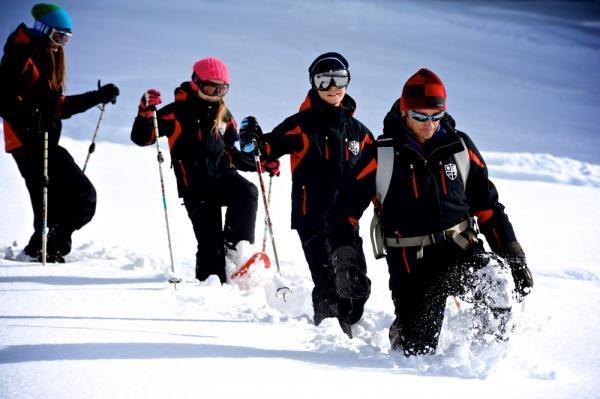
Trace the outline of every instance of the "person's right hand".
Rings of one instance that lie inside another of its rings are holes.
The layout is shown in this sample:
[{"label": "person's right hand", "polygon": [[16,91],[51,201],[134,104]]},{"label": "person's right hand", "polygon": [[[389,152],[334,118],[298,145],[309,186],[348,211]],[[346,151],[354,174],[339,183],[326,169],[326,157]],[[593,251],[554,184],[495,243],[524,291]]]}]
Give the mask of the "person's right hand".
[{"label": "person's right hand", "polygon": [[262,130],[255,117],[251,116],[247,116],[247,117],[243,119],[240,125],[239,135],[240,137],[240,147],[243,152],[249,153],[254,151],[254,142],[255,140],[259,146],[261,142]]},{"label": "person's right hand", "polygon": [[140,101],[138,109],[138,115],[144,117],[152,117],[154,111],[156,111],[156,105],[160,104],[162,103],[161,94],[158,90],[154,89],[150,89],[145,92]]}]

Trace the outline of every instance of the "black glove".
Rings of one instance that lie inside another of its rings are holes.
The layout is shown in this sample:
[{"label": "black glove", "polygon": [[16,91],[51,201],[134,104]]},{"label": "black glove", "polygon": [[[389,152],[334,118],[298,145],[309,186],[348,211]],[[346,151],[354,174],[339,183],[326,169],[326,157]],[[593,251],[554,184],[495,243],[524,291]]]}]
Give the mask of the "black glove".
[{"label": "black glove", "polygon": [[261,137],[263,134],[262,130],[255,117],[251,116],[248,116],[241,121],[239,132],[240,140],[240,149],[244,152],[250,153],[254,151],[254,142],[255,140],[259,146],[261,143]]},{"label": "black glove", "polygon": [[527,265],[526,257],[519,243],[515,241],[507,244],[503,250],[501,255],[506,261],[509,264],[515,285],[515,290],[520,302],[524,297],[530,293],[533,286],[533,278],[530,270]]},{"label": "black glove", "polygon": [[96,92],[96,96],[98,104],[105,104],[109,102],[115,105],[118,94],[119,96],[119,91],[118,87],[113,84],[109,83],[100,87]]},{"label": "black glove", "polygon": [[371,283],[365,272],[360,266],[358,256],[356,250],[351,246],[342,246],[333,251],[331,258],[332,265],[335,271],[335,283],[339,296],[343,298],[367,298],[370,293],[370,287]]}]

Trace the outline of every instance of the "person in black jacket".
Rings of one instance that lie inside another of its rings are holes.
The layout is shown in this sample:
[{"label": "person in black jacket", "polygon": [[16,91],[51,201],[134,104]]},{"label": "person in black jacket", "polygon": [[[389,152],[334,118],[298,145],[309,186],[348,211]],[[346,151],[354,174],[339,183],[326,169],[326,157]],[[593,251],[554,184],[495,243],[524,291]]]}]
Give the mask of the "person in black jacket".
[{"label": "person in black jacket", "polygon": [[0,115],[3,119],[5,144],[5,150],[13,156],[29,192],[34,215],[34,232],[20,258],[42,261],[41,247],[43,222],[42,205],[44,132],[48,132],[48,171],[49,175],[48,198],[48,230],[47,262],[64,262],[64,256],[70,252],[72,233],[88,223],[95,213],[96,193],[92,184],[76,164],[67,150],[58,145],[61,132],[61,121],[101,103],[114,102],[119,92],[117,87],[112,84],[105,85],[97,90],[77,95],[64,95],[65,60],[64,47],[72,34],[72,22],[65,10],[57,6],[49,4],[37,4],[32,10],[35,21],[32,29],[21,23],[7,39],[0,67]]},{"label": "person in black jacket", "polygon": [[[254,159],[251,154],[240,152],[236,147],[239,137],[235,120],[227,108],[223,99],[229,89],[230,78],[227,66],[218,58],[204,58],[194,64],[191,81],[184,82],[175,91],[175,101],[156,111],[156,106],[162,102],[160,92],[153,89],[147,91],[142,98],[131,134],[132,141],[141,146],[153,144],[157,138],[153,125],[153,112],[157,114],[159,135],[168,137],[173,169],[176,177],[179,196],[183,199],[189,217],[192,222],[198,245],[196,257],[196,279],[203,281],[213,274],[217,275],[222,283],[226,283],[225,262],[225,250],[233,251],[241,240],[253,243],[258,196],[258,188],[237,172],[236,168],[245,171],[255,171]],[[221,207],[227,206],[224,228],[222,224]]]},{"label": "person in black jacket", "polygon": [[[275,160],[285,154],[291,154],[292,186],[292,206],[291,227],[298,232],[314,284],[312,295],[315,325],[319,325],[324,318],[337,317],[343,330],[351,337],[351,325],[361,319],[365,302],[369,297],[370,281],[366,279],[360,282],[363,286],[362,295],[352,299],[340,298],[335,285],[335,274],[330,262],[331,248],[331,238],[326,233],[325,219],[336,199],[340,190],[363,151],[374,142],[373,136],[363,124],[353,117],[357,103],[345,92],[350,80],[347,60],[339,53],[331,52],[318,56],[309,67],[309,76],[312,87],[297,113],[289,117],[269,133],[264,135],[253,116],[248,118],[242,123],[242,142],[257,138],[262,144],[266,162]],[[352,245],[359,256],[361,269],[366,270],[362,248],[362,241],[356,228],[351,235]]]},{"label": "person in black jacket", "polygon": [[[372,235],[385,248],[390,278],[389,285],[395,307],[396,318],[390,328],[390,338],[393,349],[403,352],[406,356],[434,353],[442,324],[447,296],[455,295],[470,299],[481,312],[489,316],[480,333],[492,332],[504,339],[510,316],[511,271],[517,299],[521,300],[532,289],[533,281],[523,252],[498,196],[497,190],[488,177],[487,168],[480,153],[467,135],[455,129],[454,121],[446,112],[446,91],[440,78],[428,69],[421,69],[406,82],[400,99],[395,102],[384,121],[384,134],[378,138],[376,147],[365,153],[355,170],[354,179],[341,196],[338,205],[339,213],[331,217],[332,228],[338,238],[333,257],[334,266],[347,272],[349,279],[362,277],[361,258],[350,247],[352,227],[347,220],[358,220],[370,202],[374,198],[376,218]],[[495,254],[485,253],[471,217],[476,217],[481,231]],[[494,283],[506,289],[495,292],[487,285],[492,275],[498,276]],[[497,265],[494,274],[481,272],[490,265]],[[510,273],[500,258],[495,255],[500,255],[509,264]],[[509,292],[504,298],[498,292]]]}]

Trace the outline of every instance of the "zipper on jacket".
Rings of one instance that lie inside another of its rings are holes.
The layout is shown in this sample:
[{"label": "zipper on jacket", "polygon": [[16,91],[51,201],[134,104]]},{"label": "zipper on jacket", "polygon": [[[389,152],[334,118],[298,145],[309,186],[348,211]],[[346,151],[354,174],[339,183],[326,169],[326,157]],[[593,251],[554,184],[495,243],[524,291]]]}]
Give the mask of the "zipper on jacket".
[{"label": "zipper on jacket", "polygon": [[328,160],[329,160],[330,156],[329,145],[329,139],[327,135],[325,137],[325,159]]},{"label": "zipper on jacket", "polygon": [[348,139],[346,138],[343,140],[345,141],[344,146],[345,161],[349,160],[349,150]]},{"label": "zipper on jacket", "polygon": [[419,199],[419,192],[417,184],[415,169],[413,164],[410,164],[411,177],[412,183],[413,193],[415,198],[418,199]]},{"label": "zipper on jacket", "polygon": [[[411,269],[410,264],[409,265],[406,249],[408,248],[404,247],[402,249],[402,258],[405,269],[407,273],[411,273]],[[399,240],[401,237],[399,230],[395,230],[394,233],[396,239]]]},{"label": "zipper on jacket", "polygon": [[182,173],[182,177],[183,183],[185,187],[189,187],[189,182],[186,169],[185,168],[182,162],[182,160],[178,160],[178,162],[180,169]]},{"label": "zipper on jacket", "polygon": [[302,187],[301,198],[301,212],[302,216],[306,216],[307,214],[307,190],[306,185],[303,185]]},{"label": "zipper on jacket", "polygon": [[439,162],[439,169],[441,185],[442,185],[442,190],[445,196],[447,196],[448,195],[446,179],[446,175],[444,172],[444,167],[442,162],[440,160]]}]

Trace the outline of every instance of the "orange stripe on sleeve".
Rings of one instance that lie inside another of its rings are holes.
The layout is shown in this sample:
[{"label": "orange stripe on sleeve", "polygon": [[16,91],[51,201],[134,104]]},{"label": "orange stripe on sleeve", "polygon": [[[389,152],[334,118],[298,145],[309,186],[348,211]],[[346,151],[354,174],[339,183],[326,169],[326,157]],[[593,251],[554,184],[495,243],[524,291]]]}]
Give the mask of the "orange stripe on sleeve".
[{"label": "orange stripe on sleeve", "polygon": [[491,219],[494,213],[493,210],[489,209],[487,210],[483,210],[474,212],[473,215],[477,217],[479,225],[480,224],[482,224],[486,222]]},{"label": "orange stripe on sleeve", "polygon": [[360,180],[362,179],[372,172],[376,170],[377,166],[377,161],[373,158],[369,163],[359,174],[356,178],[356,180]]},{"label": "orange stripe on sleeve", "polygon": [[472,150],[468,149],[469,158],[478,166],[484,169],[485,165],[483,162]]},{"label": "orange stripe on sleeve", "polygon": [[300,126],[297,126],[296,128],[286,133],[286,135],[301,135],[303,143],[301,150],[293,153],[290,156],[291,171],[293,172],[304,158],[309,148],[309,139],[307,135],[301,130]]}]

